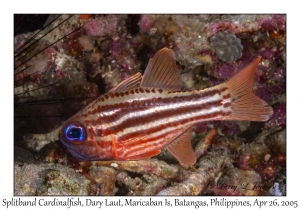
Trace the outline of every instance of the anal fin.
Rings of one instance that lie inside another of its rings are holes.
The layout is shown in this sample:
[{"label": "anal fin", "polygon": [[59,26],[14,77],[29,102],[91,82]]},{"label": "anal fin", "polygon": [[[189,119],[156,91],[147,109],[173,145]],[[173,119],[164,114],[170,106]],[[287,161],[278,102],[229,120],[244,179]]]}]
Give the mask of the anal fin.
[{"label": "anal fin", "polygon": [[195,164],[196,160],[196,157],[191,144],[190,136],[192,129],[193,128],[189,128],[184,132],[168,145],[167,145],[166,149],[179,161],[179,163],[183,165],[183,164],[191,166]]}]

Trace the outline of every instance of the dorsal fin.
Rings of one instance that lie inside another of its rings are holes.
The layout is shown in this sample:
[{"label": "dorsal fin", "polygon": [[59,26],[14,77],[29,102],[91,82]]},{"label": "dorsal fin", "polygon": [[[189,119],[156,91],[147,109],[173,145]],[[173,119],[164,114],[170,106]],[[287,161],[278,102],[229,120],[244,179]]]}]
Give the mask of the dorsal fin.
[{"label": "dorsal fin", "polygon": [[172,50],[167,48],[163,48],[155,54],[155,56],[151,59],[149,61],[142,79],[140,87],[163,88],[161,89],[172,90],[181,90],[185,88],[181,80],[180,73],[178,69],[176,68],[176,64],[173,51]]},{"label": "dorsal fin", "polygon": [[181,163],[179,164],[185,164],[190,166],[194,165],[196,161],[196,157],[191,145],[190,135],[192,130],[192,128],[189,128],[168,145],[167,145],[166,149]]},{"label": "dorsal fin", "polygon": [[137,73],[129,78],[123,81],[115,87],[110,90],[109,92],[120,92],[126,90],[128,90],[139,87],[142,77],[140,72]]}]

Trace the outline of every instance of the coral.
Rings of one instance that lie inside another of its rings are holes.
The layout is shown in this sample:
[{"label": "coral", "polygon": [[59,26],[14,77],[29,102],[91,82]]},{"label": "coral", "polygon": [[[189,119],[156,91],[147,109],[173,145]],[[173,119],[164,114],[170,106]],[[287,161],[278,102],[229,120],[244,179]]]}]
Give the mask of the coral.
[{"label": "coral", "polygon": [[235,61],[242,56],[243,45],[241,44],[241,40],[238,38],[233,34],[231,34],[226,31],[222,32],[219,32],[210,38],[210,46],[220,60],[225,61],[223,62],[231,63]]},{"label": "coral", "polygon": [[112,166],[117,169],[120,170],[124,170],[139,173],[148,173],[153,174],[159,177],[162,177],[168,179],[177,177],[179,172],[179,167],[174,165],[169,165],[162,161],[161,161],[153,159],[152,160],[148,160],[130,161],[111,161],[95,162],[94,164],[101,166],[103,165],[108,166]]},{"label": "coral", "polygon": [[[213,189],[215,195],[224,196],[224,195],[241,196],[245,196],[250,195],[254,196],[259,194],[262,189],[262,185],[260,176],[255,171],[251,170],[240,170],[235,168],[231,168],[233,169],[226,170],[224,174],[218,180]],[[264,187],[265,189],[269,189],[265,186]]]},{"label": "coral", "polygon": [[286,152],[286,132],[285,128],[274,133],[267,138],[265,142],[269,149],[275,154],[285,154]]},{"label": "coral", "polygon": [[229,158],[225,156],[220,153],[210,153],[205,156],[199,160],[198,169],[194,172],[190,172],[183,181],[177,184],[164,189],[157,194],[160,195],[195,195],[202,194],[207,188],[210,183],[213,182],[217,175],[227,167],[232,167],[231,162]]},{"label": "coral", "polygon": [[154,22],[151,16],[146,15],[142,15],[141,19],[140,17],[139,26],[140,30],[145,33],[146,32],[148,32],[149,33],[153,25],[153,21]]},{"label": "coral", "polygon": [[[15,70],[15,98],[16,102],[15,111],[15,115],[19,117],[17,123],[27,125],[22,127],[32,127],[31,132],[38,133],[45,133],[50,131],[57,127],[63,121],[63,116],[59,117],[63,112],[66,118],[70,117],[74,112],[78,111],[78,107],[83,108],[86,104],[99,95],[94,83],[89,83],[86,79],[85,73],[83,71],[83,65],[75,58],[60,52],[56,50],[56,47],[49,47],[40,53],[39,51],[49,44],[49,41],[42,39],[37,43],[30,46],[27,50],[25,56],[17,58]],[[32,113],[36,116],[47,116],[49,117],[38,118],[38,117],[26,119],[25,123],[23,116],[28,116],[28,113]],[[15,46],[17,48],[22,45],[23,41],[18,39],[23,35],[21,35],[16,39]],[[52,103],[41,104],[33,102],[43,100],[47,100]],[[60,103],[61,97],[68,98]],[[24,103],[31,104],[25,107]],[[22,135],[20,131],[18,134]]]},{"label": "coral", "polygon": [[61,126],[46,134],[30,134],[23,136],[23,139],[26,143],[28,148],[29,148],[32,150],[38,151],[46,145],[53,141],[56,141],[59,135],[59,132],[61,128]]},{"label": "coral", "polygon": [[156,177],[156,176],[144,174],[142,178],[136,177],[134,179],[129,176],[127,172],[123,171],[119,173],[118,172],[117,179],[120,185],[125,185],[128,190],[129,190],[128,195],[155,195],[167,185],[167,181],[161,178]]},{"label": "coral", "polygon": [[94,47],[94,41],[91,37],[84,35],[78,38],[79,43],[83,46],[84,51],[91,51]]},{"label": "coral", "polygon": [[114,195],[116,190],[115,191],[116,174],[115,170],[111,168],[107,167],[99,167],[91,166],[89,169],[89,179],[91,179],[95,181],[97,183],[91,186],[91,194],[96,195]]},{"label": "coral", "polygon": [[235,66],[231,65],[233,64],[224,63],[222,66],[215,71],[215,75],[219,78],[229,79],[231,77],[235,74]]},{"label": "coral", "polygon": [[[136,63],[135,58],[136,56],[134,50],[130,44],[130,41],[124,34],[117,39],[113,40],[113,41],[111,44],[111,51],[112,57],[117,63],[121,68],[121,71],[129,72],[133,71],[134,73],[139,67],[138,63]],[[122,80],[124,79],[123,77]]]},{"label": "coral", "polygon": [[195,154],[197,158],[198,158],[204,155],[205,154],[212,143],[213,139],[217,136],[217,131],[215,129],[211,129],[202,141],[197,144],[195,148]]},{"label": "coral", "polygon": [[14,149],[14,162],[21,165],[21,164],[25,163],[30,164],[35,162],[35,159],[32,153],[25,149],[17,146],[15,146]]},{"label": "coral", "polygon": [[89,195],[89,187],[90,181],[80,174],[76,173],[75,170],[65,166],[52,164],[37,164],[39,165],[31,164],[24,164],[23,166],[15,165],[14,171],[15,171],[14,178],[15,176],[14,195],[24,195]]},{"label": "coral", "polygon": [[274,113],[271,119],[267,122],[264,124],[268,127],[286,126],[286,105],[285,103],[281,103],[274,106]]},{"label": "coral", "polygon": [[252,142],[251,144],[246,144],[242,145],[239,149],[239,154],[236,161],[239,167],[240,168],[244,170],[255,168],[257,166],[261,163],[262,163],[264,159],[266,154],[269,154],[269,150],[267,146],[265,144],[256,142]]},{"label": "coral", "polygon": [[257,136],[255,140],[250,144],[243,144],[239,149],[239,153],[237,157],[236,162],[239,168],[246,170],[247,169],[252,169],[256,171],[262,178],[263,182],[267,183],[275,179],[276,175],[281,169],[285,167],[286,156],[285,152],[286,148],[285,143],[285,130],[279,132],[280,127],[276,127],[269,130],[265,130]]},{"label": "coral", "polygon": [[276,15],[278,14],[274,15],[270,18],[265,19],[261,24],[262,28],[267,31],[276,30],[286,31],[286,15]]},{"label": "coral", "polygon": [[107,15],[107,17],[101,17],[98,16],[94,18],[88,18],[84,23],[83,27],[88,35],[92,36],[93,37],[98,37],[109,36],[115,34],[117,30],[118,20],[116,16],[114,15]]}]

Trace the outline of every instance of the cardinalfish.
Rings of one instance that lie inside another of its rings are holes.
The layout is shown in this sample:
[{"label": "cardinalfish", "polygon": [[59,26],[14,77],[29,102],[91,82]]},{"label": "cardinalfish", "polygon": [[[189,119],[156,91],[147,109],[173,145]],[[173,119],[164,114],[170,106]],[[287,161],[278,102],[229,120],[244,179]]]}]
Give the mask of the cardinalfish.
[{"label": "cardinalfish", "polygon": [[186,91],[175,63],[174,54],[172,50],[165,48],[158,52],[149,62],[143,76],[138,73],[127,79],[111,90],[98,98],[68,120],[62,127],[60,134],[60,139],[73,156],[85,161],[106,160],[137,160],[150,158],[160,153],[163,148],[169,151],[181,164],[192,165],[197,161],[191,145],[190,136],[193,124],[215,120],[232,120],[265,121],[273,114],[273,110],[268,104],[253,93],[254,74],[260,61],[261,56],[226,82],[203,90]]}]

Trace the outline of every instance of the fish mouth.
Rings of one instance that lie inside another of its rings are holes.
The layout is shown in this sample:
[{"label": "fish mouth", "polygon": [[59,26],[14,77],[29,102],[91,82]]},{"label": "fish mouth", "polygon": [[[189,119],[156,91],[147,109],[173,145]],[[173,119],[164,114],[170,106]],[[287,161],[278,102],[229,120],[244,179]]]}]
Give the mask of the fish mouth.
[{"label": "fish mouth", "polygon": [[66,142],[60,135],[60,140],[66,147],[71,154],[75,157],[81,160],[85,160],[86,158],[81,155],[80,154],[74,147],[75,146],[70,144],[72,143]]},{"label": "fish mouth", "polygon": [[82,145],[79,147],[77,148],[76,146],[78,145],[75,145],[69,142],[67,142],[60,137],[60,140],[66,147],[71,154],[73,156],[82,161],[89,161],[100,160],[96,158],[98,157],[87,155],[89,156],[83,155],[82,156],[83,152],[84,148],[83,149]]}]

